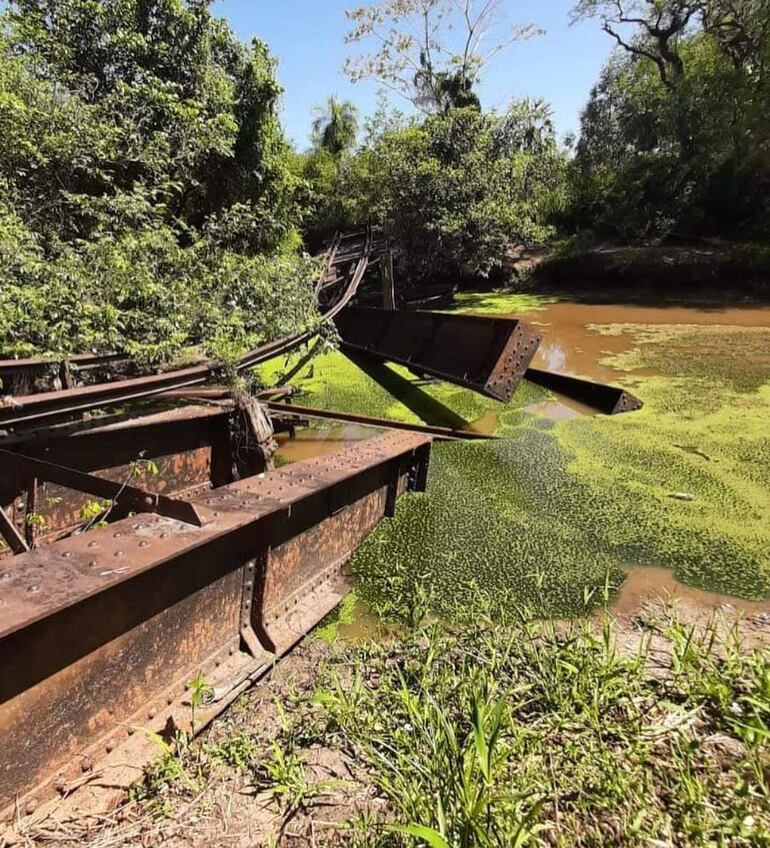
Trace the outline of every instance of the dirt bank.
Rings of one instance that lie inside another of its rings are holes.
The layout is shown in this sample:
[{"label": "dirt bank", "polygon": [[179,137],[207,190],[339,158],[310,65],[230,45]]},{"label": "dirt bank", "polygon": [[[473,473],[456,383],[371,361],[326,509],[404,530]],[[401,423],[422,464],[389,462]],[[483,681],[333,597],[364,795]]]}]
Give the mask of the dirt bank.
[{"label": "dirt bank", "polygon": [[606,302],[622,298],[625,302],[642,303],[664,299],[702,302],[737,303],[750,300],[767,302],[770,298],[770,248],[717,242],[694,245],[672,245],[645,247],[601,246],[586,250],[570,249],[543,257],[532,266],[525,285],[540,292],[567,292],[572,296],[579,295],[591,302]]}]

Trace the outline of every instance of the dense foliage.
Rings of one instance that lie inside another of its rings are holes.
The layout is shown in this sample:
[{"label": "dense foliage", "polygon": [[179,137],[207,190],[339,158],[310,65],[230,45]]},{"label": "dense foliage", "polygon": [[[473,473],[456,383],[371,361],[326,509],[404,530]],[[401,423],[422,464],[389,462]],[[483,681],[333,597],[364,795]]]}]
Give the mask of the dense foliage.
[{"label": "dense foliage", "polygon": [[275,79],[275,63],[264,44],[241,45],[224,23],[210,15],[210,0],[14,0],[0,19],[0,356],[119,348],[157,361],[195,344],[220,356],[315,319],[311,285],[316,264],[299,254],[300,186],[275,111],[281,91]]},{"label": "dense foliage", "polygon": [[566,162],[556,143],[552,124],[540,103],[515,103],[507,115],[501,117],[469,107],[395,127],[383,118],[384,132],[370,136],[369,142],[353,155],[337,158],[322,150],[311,153],[303,170],[318,198],[318,229],[359,225],[369,214],[399,246],[400,278],[414,283],[441,278],[456,282],[465,276],[486,276],[504,265],[506,251],[512,244],[538,242],[553,234],[549,221],[553,212],[562,203]]},{"label": "dense foliage", "polygon": [[594,88],[584,114],[573,175],[573,224],[625,239],[664,237],[668,235],[716,235],[729,238],[767,240],[770,226],[770,7],[759,0],[647,0],[613,3],[583,0],[578,11],[603,18],[605,28],[621,45]]}]

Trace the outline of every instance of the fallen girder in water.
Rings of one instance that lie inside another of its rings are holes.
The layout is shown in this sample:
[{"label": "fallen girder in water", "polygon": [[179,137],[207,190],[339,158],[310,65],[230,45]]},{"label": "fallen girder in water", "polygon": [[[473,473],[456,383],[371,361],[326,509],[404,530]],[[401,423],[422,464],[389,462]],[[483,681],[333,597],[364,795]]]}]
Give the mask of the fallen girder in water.
[{"label": "fallen girder in water", "polygon": [[554,372],[529,367],[524,377],[531,382],[568,397],[607,415],[614,415],[637,411],[643,408],[643,401],[622,388]]},{"label": "fallen girder in water", "polygon": [[517,319],[483,317],[418,311],[369,309],[347,308],[337,317],[336,323],[343,342],[343,349],[374,356],[404,365],[417,372],[431,375],[503,402],[510,401],[538,349],[541,337]]}]

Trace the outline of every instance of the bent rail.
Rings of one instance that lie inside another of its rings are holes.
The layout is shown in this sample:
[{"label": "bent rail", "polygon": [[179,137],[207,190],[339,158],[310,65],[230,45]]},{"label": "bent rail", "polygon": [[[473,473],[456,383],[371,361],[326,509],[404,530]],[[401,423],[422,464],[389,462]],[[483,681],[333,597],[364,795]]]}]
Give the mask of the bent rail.
[{"label": "bent rail", "polygon": [[[217,371],[218,363],[209,360],[184,369],[114,382],[34,394],[10,399],[6,406],[0,406],[0,429],[47,422],[96,409],[100,407],[146,398],[171,390],[200,385],[205,382]],[[331,321],[350,302],[357,290],[369,264],[373,241],[372,229],[369,225],[365,231],[352,237],[352,242],[342,251],[339,236],[327,254],[324,270],[324,277],[332,269],[345,264],[344,274],[334,285],[342,290],[321,316],[323,321]],[[314,336],[316,330],[290,335],[266,344],[242,356],[236,366],[238,371],[246,370],[270,359],[293,350]],[[39,368],[57,364],[43,360],[28,360],[20,363],[19,368]],[[17,366],[14,361],[4,360],[0,364],[8,372]],[[103,358],[91,357],[101,362]]]}]

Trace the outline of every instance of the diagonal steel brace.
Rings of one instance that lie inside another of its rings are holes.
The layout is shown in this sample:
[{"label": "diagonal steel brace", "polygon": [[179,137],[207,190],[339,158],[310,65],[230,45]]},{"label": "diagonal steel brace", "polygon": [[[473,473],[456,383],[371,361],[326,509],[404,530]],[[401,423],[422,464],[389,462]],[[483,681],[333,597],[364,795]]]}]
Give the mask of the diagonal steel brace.
[{"label": "diagonal steel brace", "polygon": [[204,520],[201,510],[191,503],[171,498],[64,466],[58,465],[24,455],[0,449],[0,461],[18,475],[34,477],[110,501],[125,515],[129,512],[144,513],[153,513],[199,527],[203,526]]}]

